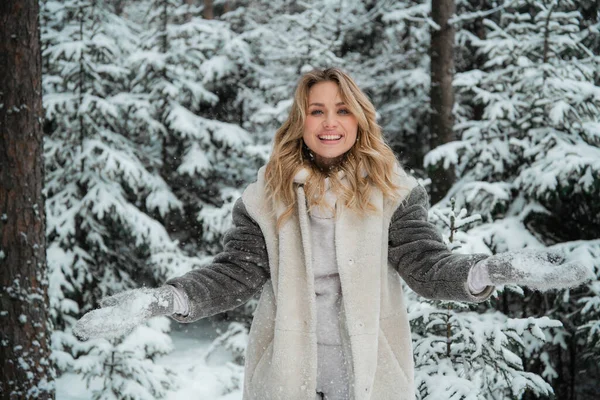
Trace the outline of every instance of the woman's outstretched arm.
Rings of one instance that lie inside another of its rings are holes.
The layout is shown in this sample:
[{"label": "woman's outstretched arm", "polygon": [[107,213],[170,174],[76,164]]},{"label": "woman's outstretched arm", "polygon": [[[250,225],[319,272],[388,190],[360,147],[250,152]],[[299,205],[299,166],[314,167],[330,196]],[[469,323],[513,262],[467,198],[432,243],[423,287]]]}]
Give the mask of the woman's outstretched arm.
[{"label": "woman's outstretched arm", "polygon": [[[106,338],[117,337],[126,334],[149,318],[162,315],[168,315],[182,322],[190,322],[231,309],[243,304],[259,291],[270,276],[267,251],[264,237],[258,225],[249,216],[240,198],[233,207],[233,225],[224,237],[224,250],[217,255],[209,266],[191,271],[181,277],[168,280],[166,284],[156,289],[144,288],[125,291],[105,299],[101,303],[102,308],[88,312],[74,326],[73,333],[81,339],[102,337]],[[176,314],[182,310],[188,311],[185,315]]]},{"label": "woman's outstretched arm", "polygon": [[388,259],[411,288],[420,295],[432,299],[480,302],[486,300],[491,294],[495,285],[514,284],[540,290],[559,289],[577,286],[595,277],[591,271],[578,261],[568,261],[563,254],[555,250],[537,249],[523,249],[490,256],[482,254],[463,255],[450,252],[447,248],[436,227],[428,221],[428,194],[422,186],[416,186],[411,192],[405,202],[397,209],[392,218],[389,230],[389,246]]},{"label": "woman's outstretched arm", "polygon": [[408,197],[393,214],[389,230],[389,241],[388,260],[398,271],[407,284],[417,293],[424,297],[433,299],[466,301],[477,302],[486,300],[493,293],[493,286],[486,287],[481,293],[475,294],[469,289],[468,280],[469,273],[472,267],[489,256],[483,254],[463,255],[450,252],[436,227],[428,221],[428,194],[421,185],[414,187]]},{"label": "woman's outstretched arm", "polygon": [[183,293],[188,305],[188,315],[174,314],[172,317],[181,322],[189,322],[235,308],[249,300],[263,285],[270,278],[267,250],[264,237],[258,225],[249,215],[241,198],[235,204],[233,210],[233,226],[225,235],[223,240],[224,248],[222,252],[216,255],[211,265],[205,268],[195,269],[180,277],[169,280],[165,284],[173,286]]}]

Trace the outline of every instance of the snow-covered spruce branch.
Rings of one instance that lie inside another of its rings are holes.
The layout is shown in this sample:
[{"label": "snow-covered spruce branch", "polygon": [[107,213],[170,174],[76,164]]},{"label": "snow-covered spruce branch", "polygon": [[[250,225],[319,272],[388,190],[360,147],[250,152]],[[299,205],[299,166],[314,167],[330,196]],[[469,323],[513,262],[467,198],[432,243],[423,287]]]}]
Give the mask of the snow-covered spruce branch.
[{"label": "snow-covered spruce branch", "polygon": [[486,17],[507,8],[511,6],[519,0],[510,0],[503,3],[503,4],[488,10],[484,11],[479,11],[467,13],[459,16],[455,16],[449,19],[448,24],[453,25],[463,22],[471,21],[477,19]]}]

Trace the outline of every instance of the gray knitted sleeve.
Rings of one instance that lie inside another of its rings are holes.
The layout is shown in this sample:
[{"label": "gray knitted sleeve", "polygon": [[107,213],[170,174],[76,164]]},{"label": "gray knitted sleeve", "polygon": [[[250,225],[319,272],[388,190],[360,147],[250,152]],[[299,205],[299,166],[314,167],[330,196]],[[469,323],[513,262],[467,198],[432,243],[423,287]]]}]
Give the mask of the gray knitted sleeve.
[{"label": "gray knitted sleeve", "polygon": [[166,284],[172,285],[184,292],[190,312],[185,316],[174,314],[173,318],[181,322],[192,322],[199,319],[232,309],[243,304],[259,291],[270,276],[267,251],[264,237],[260,228],[248,214],[245,206],[241,198],[235,203],[232,214],[233,218],[233,225],[223,238],[224,248],[222,252],[217,255],[209,266],[191,271],[180,277],[169,280]]},{"label": "gray knitted sleeve", "polygon": [[429,205],[427,191],[421,186],[416,186],[407,198],[393,214],[389,230],[389,245],[388,258],[390,263],[395,267],[411,289],[422,296],[431,299],[478,302],[485,301],[493,291],[492,285],[478,295],[470,292],[467,282],[469,271],[473,265],[488,256],[482,254],[464,255],[456,254],[449,251],[436,227],[428,221],[428,209]]}]

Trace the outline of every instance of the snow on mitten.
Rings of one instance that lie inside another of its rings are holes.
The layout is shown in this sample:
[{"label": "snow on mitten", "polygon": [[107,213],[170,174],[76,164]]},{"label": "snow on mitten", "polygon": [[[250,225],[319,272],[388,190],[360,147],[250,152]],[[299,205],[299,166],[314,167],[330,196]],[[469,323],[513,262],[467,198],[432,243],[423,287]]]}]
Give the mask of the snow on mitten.
[{"label": "snow on mitten", "polygon": [[82,318],[78,320],[73,329],[73,333],[79,338],[83,340],[95,338],[116,338],[127,334],[146,320],[156,316],[173,314],[174,308],[174,288],[168,285],[155,289],[146,288],[129,290],[107,298],[101,302],[101,308],[86,313]]},{"label": "snow on mitten", "polygon": [[487,269],[490,282],[496,285],[512,284],[523,286],[542,291],[575,287],[585,282],[595,278],[594,274],[580,262],[574,261],[567,262],[563,254],[556,251],[532,249],[521,250],[503,253],[491,256],[481,262]]}]

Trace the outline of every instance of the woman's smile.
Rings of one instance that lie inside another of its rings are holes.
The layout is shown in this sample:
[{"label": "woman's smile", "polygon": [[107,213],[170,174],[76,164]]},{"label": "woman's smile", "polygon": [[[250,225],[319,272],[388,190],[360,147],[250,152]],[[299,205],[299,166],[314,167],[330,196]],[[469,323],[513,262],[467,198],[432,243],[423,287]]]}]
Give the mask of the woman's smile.
[{"label": "woman's smile", "polygon": [[342,134],[334,133],[324,133],[319,135],[318,136],[319,140],[325,144],[335,144],[339,143],[343,136]]}]

